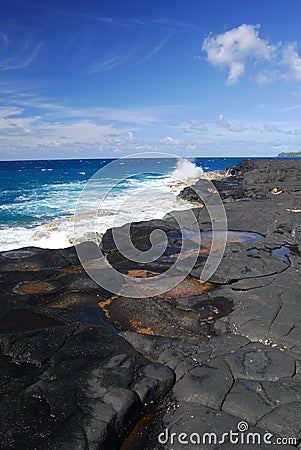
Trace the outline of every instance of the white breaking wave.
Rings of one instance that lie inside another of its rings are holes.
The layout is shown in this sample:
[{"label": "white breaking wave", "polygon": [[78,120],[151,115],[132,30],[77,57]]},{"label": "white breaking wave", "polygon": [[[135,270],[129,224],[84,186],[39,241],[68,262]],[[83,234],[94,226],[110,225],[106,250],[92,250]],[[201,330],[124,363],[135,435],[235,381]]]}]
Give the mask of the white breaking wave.
[{"label": "white breaking wave", "polygon": [[176,169],[170,174],[173,177],[177,178],[181,181],[192,181],[197,179],[201,177],[203,173],[203,169],[201,167],[197,167],[194,163],[186,159],[182,159],[178,161]]},{"label": "white breaking wave", "polygon": [[[183,210],[188,209],[193,205],[180,199],[176,196],[184,186],[190,184],[203,174],[203,170],[188,160],[180,159],[175,170],[162,177],[147,176],[142,180],[129,178],[126,189],[110,193],[100,202],[106,187],[106,178],[91,193],[87,210],[83,211],[80,219],[82,223],[83,237],[91,237],[91,232],[97,235],[99,240],[108,228],[121,226],[129,222],[163,218],[169,212],[173,210]],[[72,212],[76,197],[80,195],[80,185],[69,191],[62,189],[65,195],[60,192],[59,187],[64,188],[64,185],[60,186],[56,185],[55,190],[49,185],[49,197],[46,201],[51,205],[54,201],[67,214],[63,217],[54,217],[52,222],[38,225],[32,228],[18,227],[0,230],[0,250],[3,251],[28,246],[47,248],[65,248],[74,244],[74,225]],[[91,231],[91,222],[93,226]]]}]

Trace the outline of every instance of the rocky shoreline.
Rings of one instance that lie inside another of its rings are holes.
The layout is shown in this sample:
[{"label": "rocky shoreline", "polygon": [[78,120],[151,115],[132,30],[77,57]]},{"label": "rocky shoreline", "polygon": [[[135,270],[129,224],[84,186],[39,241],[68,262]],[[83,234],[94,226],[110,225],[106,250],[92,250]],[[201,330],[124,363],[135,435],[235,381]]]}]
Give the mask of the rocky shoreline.
[{"label": "rocky shoreline", "polygon": [[[33,247],[0,253],[1,300],[0,305],[0,448],[21,450],[128,449],[136,449],[233,448],[233,443],[207,443],[198,447],[195,442],[185,443],[189,437],[214,432],[221,436],[245,421],[251,433],[271,433],[274,439],[293,438],[294,442],[283,440],[279,448],[295,448],[300,445],[301,427],[301,350],[300,346],[301,314],[300,292],[301,250],[301,160],[260,160],[242,162],[227,172],[227,176],[212,182],[223,201],[229,230],[226,249],[219,268],[206,283],[200,283],[199,278],[210,248],[211,221],[206,206],[190,210],[202,235],[202,246],[190,273],[175,287],[159,295],[134,298],[113,293],[101,287],[86,274],[80,262],[75,248],[48,250]],[[191,242],[195,239],[194,229],[186,211],[179,211],[162,219],[132,224],[131,237],[135,247],[142,251],[149,249],[151,231],[160,230],[167,236],[167,251],[151,263],[129,261],[115,245],[111,229],[102,238],[102,250],[111,265],[126,275],[146,279],[166,272],[178,257],[182,236],[174,218],[179,217]],[[96,243],[81,243],[81,252],[92,271],[98,256]],[[199,202],[203,184],[200,180],[191,188],[185,188],[180,195],[182,199]],[[258,445],[240,444],[238,448],[268,448],[268,442]],[[122,237],[127,227],[116,230]]]}]

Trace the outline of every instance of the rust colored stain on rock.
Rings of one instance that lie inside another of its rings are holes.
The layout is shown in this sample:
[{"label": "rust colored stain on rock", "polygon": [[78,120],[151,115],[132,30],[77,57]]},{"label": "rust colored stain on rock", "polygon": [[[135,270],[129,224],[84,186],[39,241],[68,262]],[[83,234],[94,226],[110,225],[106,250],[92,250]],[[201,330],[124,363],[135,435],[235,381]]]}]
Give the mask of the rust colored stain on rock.
[{"label": "rust colored stain on rock", "polygon": [[8,264],[2,267],[1,266],[1,271],[37,271],[43,268],[37,263],[29,262],[31,263],[25,262],[17,262],[19,263]]},{"label": "rust colored stain on rock", "polygon": [[148,278],[159,275],[159,273],[157,272],[141,269],[138,269],[136,270],[130,270],[125,273],[125,275],[130,277],[137,278]]},{"label": "rust colored stain on rock", "polygon": [[40,282],[22,282],[17,284],[13,290],[13,292],[20,295],[33,294],[37,294],[49,292],[53,291],[55,289],[54,286],[49,283],[42,281],[38,281]]},{"label": "rust colored stain on rock", "polygon": [[43,304],[47,304],[47,306],[54,308],[82,307],[92,307],[98,305],[99,299],[99,295],[95,292],[87,292],[79,290],[71,290],[66,292],[48,300],[43,300]]},{"label": "rust colored stain on rock", "polygon": [[[204,293],[214,289],[215,285],[211,283],[202,283],[189,275],[180,283],[169,291],[157,296],[147,295],[150,288],[146,286],[143,292],[145,291],[145,297],[134,299],[118,295],[114,295],[107,299],[103,300],[97,303],[109,321],[119,330],[130,330],[142,334],[175,337],[182,335],[188,330],[189,333],[196,334],[200,334],[200,324],[211,322],[211,315],[214,319],[217,315],[208,304],[199,310],[188,309],[175,306],[172,300],[187,297],[194,297],[198,298]],[[128,270],[125,275],[141,278],[141,283],[145,278],[157,275],[157,273],[142,269],[136,270]]]},{"label": "rust colored stain on rock", "polygon": [[107,307],[111,304],[114,299],[118,298],[118,296],[114,295],[116,296],[113,296],[108,299],[102,301],[98,303],[99,307],[103,310],[103,312],[108,319],[110,318],[110,313]]},{"label": "rust colored stain on rock", "polygon": [[218,318],[220,314],[220,310],[214,305],[209,305],[207,304],[199,309],[199,312],[202,318],[201,321],[201,325],[205,323],[211,322]]},{"label": "rust colored stain on rock", "polygon": [[79,303],[79,299],[77,296],[73,295],[72,295],[68,297],[70,298],[66,298],[63,300],[59,301],[54,304],[51,305],[51,307],[58,308],[64,308],[69,306],[73,306]]},{"label": "rust colored stain on rock", "polygon": [[[198,280],[188,275],[185,279],[173,288],[168,291],[155,297],[164,298],[176,298],[197,295],[213,290],[216,286],[213,284],[208,282],[202,283]],[[136,270],[130,270],[123,272],[125,276],[132,277],[139,280],[136,281],[139,282],[140,277],[142,283],[144,278],[151,278],[160,275],[160,273],[146,270],[142,269]],[[145,297],[152,296],[152,288],[148,286],[141,285],[140,289],[145,295]]]},{"label": "rust colored stain on rock", "polygon": [[161,298],[175,298],[191,296],[199,295],[199,294],[213,290],[215,286],[211,283],[208,282],[204,283],[199,282],[198,280],[189,276],[181,282],[171,290],[164,293],[159,296]]},{"label": "rust colored stain on rock", "polygon": [[107,302],[103,311],[109,311],[106,315],[110,322],[114,325],[116,329],[124,331],[129,330],[144,334],[174,337],[185,334],[187,329],[190,333],[199,334],[199,323],[200,315],[194,311],[188,311],[177,308],[165,300],[157,297],[139,298],[134,299],[126,297],[119,296],[111,302]]},{"label": "rust colored stain on rock", "polygon": [[130,434],[124,442],[120,448],[120,450],[130,450],[134,447],[136,442],[141,439],[141,434],[145,434],[143,432],[145,428],[147,428],[148,423],[155,417],[155,413],[150,413],[143,415],[139,421],[136,424]]},{"label": "rust colored stain on rock", "polygon": [[130,320],[130,324],[132,331],[135,331],[142,334],[154,335],[155,333],[154,331],[150,326],[144,327],[141,320]]},{"label": "rust colored stain on rock", "polygon": [[62,269],[60,275],[58,276],[63,276],[69,274],[73,274],[81,272],[84,270],[82,266],[83,265],[71,265],[73,266],[66,267]]}]

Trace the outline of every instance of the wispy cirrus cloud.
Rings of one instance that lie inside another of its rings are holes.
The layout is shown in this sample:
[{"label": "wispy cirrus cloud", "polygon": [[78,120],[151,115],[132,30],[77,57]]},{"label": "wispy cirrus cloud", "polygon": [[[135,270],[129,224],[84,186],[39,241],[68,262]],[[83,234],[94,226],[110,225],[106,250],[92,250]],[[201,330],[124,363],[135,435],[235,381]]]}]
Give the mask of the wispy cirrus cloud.
[{"label": "wispy cirrus cloud", "polygon": [[293,111],[301,108],[301,104],[297,104],[295,105],[294,105],[283,108],[282,109],[281,111],[286,112]]},{"label": "wispy cirrus cloud", "polygon": [[87,73],[89,74],[108,71],[123,66],[137,65],[156,56],[166,45],[170,41],[174,35],[174,31],[170,30],[157,30],[150,39],[145,29],[141,28],[141,39],[131,39],[126,43],[119,43],[117,47],[110,51],[106,51],[100,57],[95,55],[93,62],[88,64]]},{"label": "wispy cirrus cloud", "polygon": [[41,115],[49,121],[62,120],[85,119],[100,120],[108,122],[119,122],[124,124],[143,125],[148,126],[162,121],[167,121],[174,115],[191,109],[191,105],[172,104],[148,106],[126,107],[115,107],[93,106],[81,107],[73,106],[59,99],[51,99],[45,96],[44,92],[43,85],[27,88],[18,87],[12,83],[4,82],[0,84],[0,94],[4,102],[8,106],[0,108],[0,115],[15,114],[19,112],[30,113],[34,110],[37,114]]},{"label": "wispy cirrus cloud", "polygon": [[157,44],[155,46],[149,53],[145,55],[143,59],[146,60],[152,57],[162,49],[171,38],[173,36],[173,32],[169,32],[167,36],[166,36]]},{"label": "wispy cirrus cloud", "polygon": [[17,42],[12,45],[8,45],[9,39],[5,34],[6,39],[4,42],[4,55],[3,59],[0,63],[0,71],[6,71],[22,69],[26,68],[34,62],[43,46],[44,42],[42,41],[35,43],[28,41],[23,42],[19,47]]},{"label": "wispy cirrus cloud", "polygon": [[[73,19],[72,27],[74,32],[72,36],[65,34],[66,42],[64,46],[65,53],[71,65],[76,62],[78,70],[82,65],[86,74],[109,71],[129,64],[136,65],[156,56],[163,49],[176,33],[198,28],[193,25],[180,20],[167,17],[160,17],[148,20],[134,17],[111,17],[88,13],[81,11],[69,11],[63,8],[54,8],[41,5],[37,7],[46,14],[63,18],[65,17]],[[98,48],[94,45],[98,41]],[[77,34],[80,29],[82,34]]]},{"label": "wispy cirrus cloud", "polygon": [[125,63],[131,59],[135,53],[137,49],[134,48],[132,49],[123,48],[113,52],[111,54],[107,54],[103,55],[101,59],[93,62],[87,70],[88,75],[89,74],[108,71],[117,67]]},{"label": "wispy cirrus cloud", "polygon": [[22,159],[28,153],[34,158],[42,158],[61,157],[62,151],[66,157],[78,157],[84,154],[88,157],[97,157],[113,155],[120,156],[125,154],[146,151],[172,151],[179,155],[188,154],[197,156],[214,153],[216,155],[233,154],[234,149],[240,148],[246,151],[253,151],[252,145],[262,149],[267,148],[271,151],[276,151],[276,146],[289,145],[294,150],[300,141],[301,130],[296,123],[265,123],[241,122],[234,119],[230,120],[221,114],[215,122],[204,122],[198,119],[199,113],[189,120],[179,120],[194,111],[192,105],[162,105],[125,108],[93,107],[73,107],[67,103],[51,101],[39,93],[14,89],[2,85],[2,93],[6,99],[6,106],[0,107],[0,125],[1,159]]},{"label": "wispy cirrus cloud", "polygon": [[2,32],[0,32],[0,36],[2,43],[2,47],[3,45],[4,49],[6,49],[9,43],[9,39],[7,35],[8,34],[6,34]]},{"label": "wispy cirrus cloud", "polygon": [[162,143],[153,144],[153,140],[145,139],[136,136],[136,130],[152,129],[163,120],[167,122],[177,109],[181,110],[184,106],[171,105],[143,106],[135,108],[121,108],[93,107],[77,108],[65,104],[52,102],[46,98],[37,94],[26,92],[2,86],[2,94],[6,96],[7,106],[0,107],[0,124],[1,158],[22,158],[25,150],[30,151],[33,157],[43,157],[43,151],[54,156],[63,150],[65,155],[71,157],[79,151],[84,152],[91,156],[96,156],[99,151],[107,155],[127,152],[130,147],[132,151],[151,150],[153,145],[162,146]]},{"label": "wispy cirrus cloud", "polygon": [[145,29],[152,28],[156,28],[172,30],[181,29],[188,29],[199,30],[199,27],[195,26],[194,24],[171,17],[159,17],[147,20],[135,17],[120,17],[117,15],[113,17],[96,14],[90,14],[82,12],[76,12],[61,8],[51,8],[41,4],[38,7],[46,12],[62,16],[71,17],[75,19],[84,20],[94,22],[98,22],[110,25],[114,25],[127,28],[137,28],[137,27]]}]

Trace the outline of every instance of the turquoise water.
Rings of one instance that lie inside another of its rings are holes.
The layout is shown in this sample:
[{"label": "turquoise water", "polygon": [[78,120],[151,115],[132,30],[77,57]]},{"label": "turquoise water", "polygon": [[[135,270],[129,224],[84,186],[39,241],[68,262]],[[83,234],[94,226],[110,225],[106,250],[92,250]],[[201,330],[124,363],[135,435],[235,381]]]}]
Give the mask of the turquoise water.
[{"label": "turquoise water", "polygon": [[[86,208],[93,210],[97,207],[99,217],[96,231],[101,233],[114,224],[118,226],[131,220],[133,215],[140,220],[163,216],[172,209],[183,209],[189,207],[176,199],[177,190],[170,186],[177,180],[173,180],[173,172],[178,166],[181,181],[185,181],[191,171],[197,179],[198,172],[195,168],[201,168],[205,171],[223,169],[227,166],[236,164],[243,158],[195,158],[190,166],[179,166],[179,160],[172,158],[164,158],[130,159],[124,158],[119,160],[107,159],[48,160],[28,161],[0,161],[0,251],[27,245],[33,245],[51,248],[67,247],[72,239],[72,219],[80,194],[90,178],[98,172],[97,195]],[[109,189],[109,193],[99,206],[96,201],[104,196]],[[131,197],[133,203],[124,203],[127,194]]]}]

